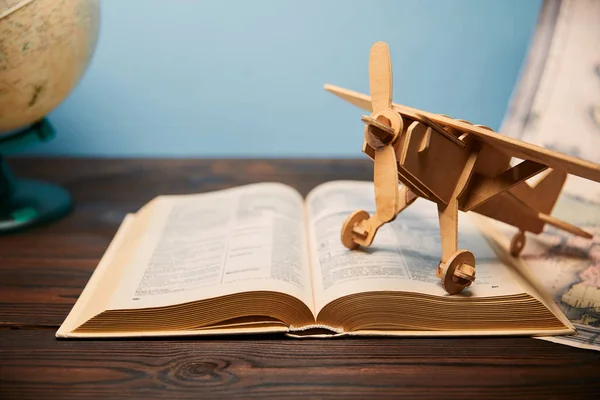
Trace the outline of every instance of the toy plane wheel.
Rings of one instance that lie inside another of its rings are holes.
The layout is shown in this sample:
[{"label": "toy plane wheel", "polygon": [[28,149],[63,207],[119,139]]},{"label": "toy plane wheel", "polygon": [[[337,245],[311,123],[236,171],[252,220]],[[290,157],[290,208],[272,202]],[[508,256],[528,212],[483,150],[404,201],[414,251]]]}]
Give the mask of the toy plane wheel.
[{"label": "toy plane wheel", "polygon": [[514,257],[518,257],[519,255],[522,251],[525,245],[526,241],[526,237],[524,232],[523,231],[519,231],[519,232],[515,234],[511,241],[510,246],[510,254]]},{"label": "toy plane wheel", "polygon": [[354,241],[355,235],[359,235],[363,234],[366,238],[367,232],[362,230],[364,230],[364,226],[361,226],[361,222],[366,221],[370,218],[369,213],[363,210],[359,210],[352,213],[346,220],[343,225],[341,232],[341,240],[343,245],[347,248],[351,250],[355,249],[360,245]]},{"label": "toy plane wheel", "polygon": [[438,270],[438,276],[441,279],[442,285],[447,292],[452,295],[460,292],[467,287],[470,286],[475,279],[475,257],[470,251],[464,250],[459,250],[445,263],[440,263]]}]

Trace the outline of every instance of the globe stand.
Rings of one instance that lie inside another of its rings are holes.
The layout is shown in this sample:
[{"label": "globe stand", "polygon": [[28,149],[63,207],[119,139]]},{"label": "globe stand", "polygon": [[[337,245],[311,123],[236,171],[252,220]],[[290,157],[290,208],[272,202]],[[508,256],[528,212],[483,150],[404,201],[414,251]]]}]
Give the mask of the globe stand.
[{"label": "globe stand", "polygon": [[69,212],[72,204],[69,193],[59,186],[45,182],[26,179],[15,179],[2,156],[16,153],[31,145],[51,140],[55,134],[54,130],[46,118],[28,128],[5,138],[0,138],[0,235],[14,232],[35,226],[60,218]]}]

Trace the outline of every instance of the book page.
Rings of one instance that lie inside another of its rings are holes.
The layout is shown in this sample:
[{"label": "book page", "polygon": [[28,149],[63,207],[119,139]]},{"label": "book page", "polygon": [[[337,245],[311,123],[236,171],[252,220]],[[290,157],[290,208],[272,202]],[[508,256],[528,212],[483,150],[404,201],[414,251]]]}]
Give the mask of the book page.
[{"label": "book page", "polygon": [[[316,312],[329,302],[344,295],[370,291],[408,291],[440,296],[448,296],[435,274],[441,255],[441,243],[436,203],[419,198],[393,221],[380,228],[371,247],[349,250],[342,245],[340,235],[343,223],[352,212],[359,209],[365,210],[371,215],[375,212],[374,189],[373,182],[338,181],[324,184],[314,189],[307,198],[307,210],[313,282]],[[476,256],[476,281],[467,289],[457,296],[496,296],[523,293],[523,288],[518,282],[509,268],[498,260],[495,253],[465,213],[459,212],[459,249],[469,249]]]},{"label": "book page", "polygon": [[111,300],[109,309],[130,309],[173,305],[247,291],[274,291],[289,294],[303,301],[313,311],[302,197],[293,189],[277,182],[251,185],[204,194],[179,196],[161,196],[139,212],[137,218],[147,221],[144,228],[138,231],[139,236],[128,260],[122,261],[125,273]]}]

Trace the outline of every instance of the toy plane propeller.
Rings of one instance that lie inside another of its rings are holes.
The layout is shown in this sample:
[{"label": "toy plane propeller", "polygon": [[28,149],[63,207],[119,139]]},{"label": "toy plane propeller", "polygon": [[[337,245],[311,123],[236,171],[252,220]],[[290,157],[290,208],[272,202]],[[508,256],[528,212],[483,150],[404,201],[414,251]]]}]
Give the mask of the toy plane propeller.
[{"label": "toy plane propeller", "polygon": [[[458,250],[458,211],[471,211],[511,225],[518,229],[511,243],[510,253],[517,257],[525,246],[525,232],[541,233],[547,224],[586,238],[592,238],[591,234],[577,227],[550,216],[569,173],[600,183],[600,165],[504,136],[484,126],[392,103],[392,69],[388,46],[383,42],[376,42],[371,49],[369,63],[370,96],[327,84],[325,89],[372,114],[360,118],[365,125],[363,151],[373,160],[376,213],[371,216],[364,210],[355,211],[346,219],[341,232],[341,242],[349,249],[371,245],[378,229],[386,223],[394,220],[399,213],[420,197],[437,203],[442,247],[442,255],[436,273],[448,293],[455,294],[470,286],[475,279],[475,257],[469,250]],[[541,175],[535,184],[530,185],[527,181],[537,175]],[[523,161],[511,167],[512,157]]]}]

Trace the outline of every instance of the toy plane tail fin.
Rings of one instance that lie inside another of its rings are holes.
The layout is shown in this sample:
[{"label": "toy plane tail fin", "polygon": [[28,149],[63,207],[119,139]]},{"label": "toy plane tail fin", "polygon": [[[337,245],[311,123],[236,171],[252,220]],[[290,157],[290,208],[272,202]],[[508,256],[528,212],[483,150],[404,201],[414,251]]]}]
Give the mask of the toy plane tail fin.
[{"label": "toy plane tail fin", "polygon": [[525,181],[511,188],[510,192],[518,198],[535,209],[539,212],[545,214],[550,214],[556,203],[566,180],[567,174],[563,171],[549,169],[541,174],[540,178],[536,180],[534,184],[530,185]]},{"label": "toy plane tail fin", "polygon": [[563,171],[553,170],[549,170],[544,173],[540,179],[536,180],[534,184],[530,185],[526,182],[523,182],[510,189],[510,192],[525,202],[534,210],[538,212],[538,218],[546,224],[550,225],[575,235],[590,239],[593,235],[578,227],[553,217],[549,215],[554,207],[557,201],[566,180],[567,174]]},{"label": "toy plane tail fin", "polygon": [[557,170],[549,170],[543,177],[532,186],[533,191],[535,198],[536,207],[541,213],[550,214],[556,203],[566,180],[567,174],[566,172]]}]

